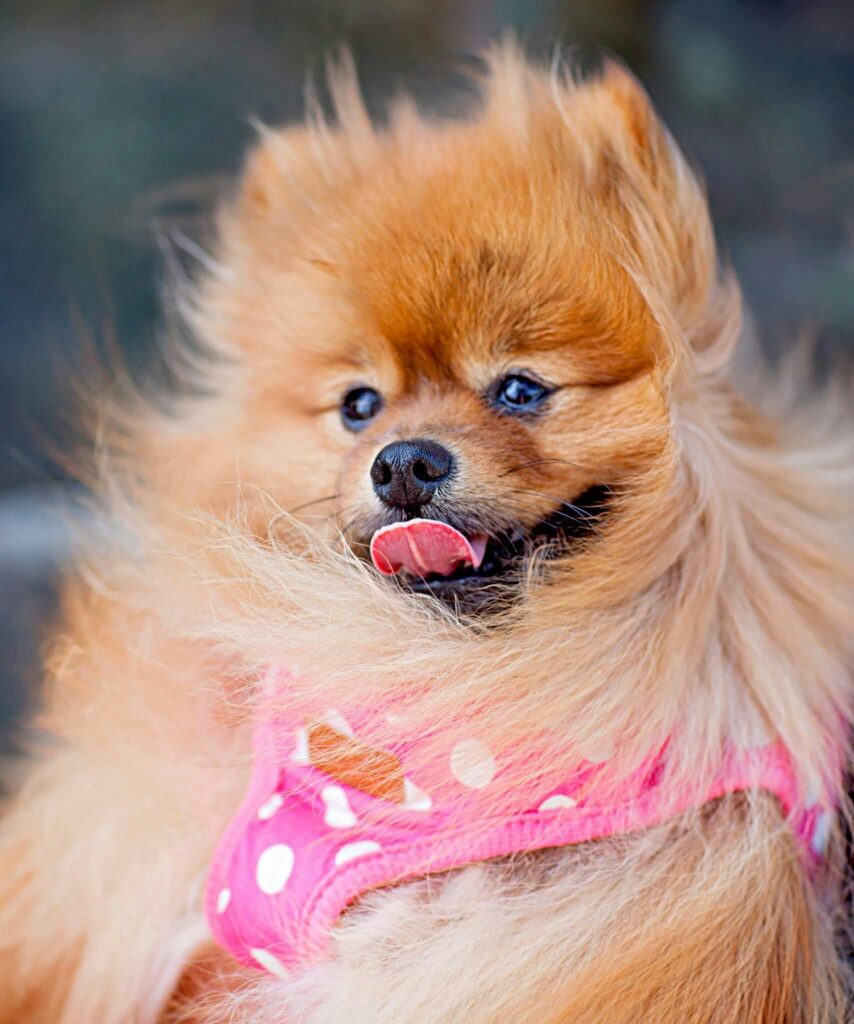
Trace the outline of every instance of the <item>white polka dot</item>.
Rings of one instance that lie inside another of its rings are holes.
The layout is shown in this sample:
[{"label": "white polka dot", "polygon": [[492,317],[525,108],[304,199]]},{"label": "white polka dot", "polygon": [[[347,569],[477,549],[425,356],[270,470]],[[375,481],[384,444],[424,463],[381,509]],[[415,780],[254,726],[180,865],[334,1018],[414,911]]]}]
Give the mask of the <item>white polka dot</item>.
[{"label": "white polka dot", "polygon": [[336,853],[334,860],[337,866],[341,866],[346,863],[353,860],[381,850],[380,846],[377,842],[366,840],[343,845]]},{"label": "white polka dot", "polygon": [[337,709],[331,709],[325,716],[325,722],[339,733],[350,738],[355,738],[355,733],[350,725]]},{"label": "white polka dot", "polygon": [[482,741],[475,739],[467,739],[457,742],[452,751],[450,761],[451,772],[460,783],[468,788],[481,789],[487,786],[492,780],[496,771],[496,762],[489,749]]},{"label": "white polka dot", "polygon": [[265,693],[273,692],[277,688],[279,680],[279,670],[271,667],[265,671],[262,683],[262,688]]},{"label": "white polka dot", "polygon": [[253,959],[263,968],[271,974],[280,979],[288,979],[288,973],[286,969],[282,964],[272,953],[262,948],[250,948],[249,952]]},{"label": "white polka dot", "polygon": [[813,852],[818,856],[824,856],[832,831],[834,816],[831,812],[825,811],[819,817],[816,823],[810,845]]},{"label": "white polka dot", "polygon": [[743,711],[744,720],[741,728],[734,738],[734,743],[738,750],[744,752],[759,751],[771,745],[776,739],[776,735],[770,726],[755,710]]},{"label": "white polka dot", "polygon": [[581,756],[590,763],[595,764],[601,764],[610,760],[614,757],[615,751],[613,743],[605,737],[591,742],[580,749]]},{"label": "white polka dot", "polygon": [[292,849],[285,844],[275,844],[263,851],[258,859],[256,867],[256,879],[259,889],[267,895],[274,895],[282,891],[287,883],[294,866],[294,855]]},{"label": "white polka dot", "polygon": [[538,810],[541,812],[572,808],[576,806],[576,801],[572,798],[564,794],[554,794],[543,801],[539,806]]},{"label": "white polka dot", "polygon": [[268,820],[275,815],[277,811],[281,808],[284,802],[284,797],[280,794],[276,793],[271,796],[258,808],[257,813],[258,819],[264,821]]},{"label": "white polka dot", "polygon": [[764,748],[776,741],[776,734],[769,724],[765,720],[760,720],[753,724],[750,747],[755,748]]},{"label": "white polka dot", "polygon": [[298,765],[308,765],[310,762],[310,756],[308,734],[306,729],[299,729],[296,734],[296,743],[295,748],[291,756],[291,760]]},{"label": "white polka dot", "polygon": [[321,798],[325,807],[324,822],[331,828],[350,828],[356,825],[357,819],[350,806],[344,790],[339,785],[326,785],[321,792]]},{"label": "white polka dot", "polygon": [[231,900],[231,888],[225,887],[218,894],[216,906],[217,913],[221,915],[227,910]]},{"label": "white polka dot", "polygon": [[429,811],[432,807],[432,801],[429,795],[408,778],[404,778],[404,787],[405,797],[404,806],[406,810],[423,811]]},{"label": "white polka dot", "polygon": [[806,787],[806,791],[804,797],[805,808],[809,809],[816,806],[823,793],[823,785],[821,781],[818,777],[813,776],[809,781]]}]

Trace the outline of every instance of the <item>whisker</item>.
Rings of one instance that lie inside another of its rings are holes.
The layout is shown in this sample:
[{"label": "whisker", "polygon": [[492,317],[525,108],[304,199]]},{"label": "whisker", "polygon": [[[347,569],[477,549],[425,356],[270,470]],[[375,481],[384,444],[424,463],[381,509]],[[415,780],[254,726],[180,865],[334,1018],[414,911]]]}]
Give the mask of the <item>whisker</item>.
[{"label": "whisker", "polygon": [[360,517],[357,515],[344,525],[344,526],[340,528],[340,534],[345,538],[348,533],[353,526]]},{"label": "whisker", "polygon": [[[346,538],[346,536],[349,531],[364,514],[363,510],[359,510],[351,519],[342,526],[338,526],[338,531],[341,536]],[[356,506],[351,504],[340,510],[339,515],[346,515],[353,511]]]},{"label": "whisker", "polygon": [[535,489],[523,488],[513,488],[512,491],[516,493],[532,494],[541,497],[549,498],[556,503],[557,507],[552,515],[562,516],[571,520],[573,517],[561,512],[561,508],[569,508],[579,516],[592,520],[599,519],[596,514],[580,507],[565,499],[553,494]]},{"label": "whisker", "polygon": [[[577,516],[588,519],[593,522],[597,521],[599,517],[596,514],[577,506],[570,502],[564,502],[563,507],[571,509]],[[573,517],[559,510],[552,514],[572,520]]]},{"label": "whisker", "polygon": [[498,475],[499,479],[516,472],[539,465],[552,464],[562,464],[583,471],[584,467],[565,459],[559,458],[542,458],[528,461],[513,467]]},{"label": "whisker", "polygon": [[326,502],[337,500],[340,494],[336,493],[325,497],[306,502],[287,511],[287,514],[293,515],[304,509]]},{"label": "whisker", "polygon": [[[282,510],[274,515],[267,525],[266,531],[268,542],[272,541],[274,531],[278,523],[284,519],[292,516],[304,509],[323,503],[335,500],[339,497],[337,493],[307,502],[288,510]],[[319,515],[305,518],[321,518]]]}]

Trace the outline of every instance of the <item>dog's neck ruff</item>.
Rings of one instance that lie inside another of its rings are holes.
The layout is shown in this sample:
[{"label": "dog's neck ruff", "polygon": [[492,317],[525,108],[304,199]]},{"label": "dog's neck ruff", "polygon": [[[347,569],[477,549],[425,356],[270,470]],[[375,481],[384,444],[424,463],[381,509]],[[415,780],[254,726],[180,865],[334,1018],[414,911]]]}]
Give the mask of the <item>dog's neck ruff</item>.
[{"label": "dog's neck ruff", "polygon": [[[303,716],[265,712],[261,705],[254,725],[252,774],[248,794],[220,840],[208,875],[204,906],[215,939],[243,963],[283,977],[290,970],[323,958],[341,913],[368,891],[494,858],[612,836],[651,826],[721,796],[748,789],[764,790],[776,796],[809,865],[821,860],[834,817],[826,802],[800,792],[790,755],[779,740],[724,755],[717,774],[677,793],[665,780],[666,745],[646,760],[615,789],[605,784],[609,751],[589,752],[546,781],[542,775],[515,787],[499,785],[515,768],[508,755],[494,756],[477,737],[449,742],[439,769],[447,776],[436,801],[410,766],[417,763],[422,737],[405,736],[387,755],[399,769],[399,792],[370,790],[345,769],[332,775],[322,768],[324,744],[332,737],[357,739],[358,717],[329,713],[320,729],[310,736]],[[266,693],[287,694],[294,678],[281,669],[267,673]]]}]

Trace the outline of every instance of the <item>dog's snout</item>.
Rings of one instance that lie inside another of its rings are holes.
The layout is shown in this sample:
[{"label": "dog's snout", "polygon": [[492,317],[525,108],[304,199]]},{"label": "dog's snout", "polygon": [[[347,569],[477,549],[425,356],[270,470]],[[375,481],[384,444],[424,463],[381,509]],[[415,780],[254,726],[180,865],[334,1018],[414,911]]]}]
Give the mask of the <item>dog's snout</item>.
[{"label": "dog's snout", "polygon": [[441,483],[449,478],[453,469],[454,461],[452,454],[437,442],[423,439],[394,442],[384,447],[377,455],[371,467],[370,474],[375,493],[388,506],[410,512],[415,512],[430,501]]}]

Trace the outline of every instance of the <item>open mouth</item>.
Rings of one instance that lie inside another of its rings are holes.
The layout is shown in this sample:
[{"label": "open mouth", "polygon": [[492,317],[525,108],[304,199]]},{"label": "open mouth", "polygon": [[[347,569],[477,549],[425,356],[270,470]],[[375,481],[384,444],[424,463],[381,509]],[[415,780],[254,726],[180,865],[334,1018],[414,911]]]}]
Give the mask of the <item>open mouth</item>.
[{"label": "open mouth", "polygon": [[[608,487],[598,486],[587,490],[573,502],[562,504],[547,517],[530,528],[517,527],[490,534],[472,533],[446,522],[423,520],[395,525],[413,536],[412,544],[396,557],[386,552],[402,551],[398,542],[376,543],[376,538],[387,531],[378,531],[371,549],[374,565],[404,590],[437,598],[462,615],[494,611],[509,606],[521,593],[531,567],[565,555],[572,545],[595,532],[607,510]],[[416,528],[421,533],[416,540]]]}]

